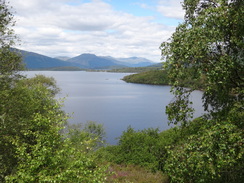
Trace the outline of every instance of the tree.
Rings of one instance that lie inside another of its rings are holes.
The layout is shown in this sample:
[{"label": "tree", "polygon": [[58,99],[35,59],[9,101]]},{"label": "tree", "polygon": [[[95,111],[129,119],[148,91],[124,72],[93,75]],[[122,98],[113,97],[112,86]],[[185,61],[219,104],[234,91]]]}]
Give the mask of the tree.
[{"label": "tree", "polygon": [[[244,182],[243,164],[244,160],[243,143],[244,112],[243,114],[244,84],[244,0],[184,0],[183,7],[185,11],[185,18],[183,23],[178,26],[168,42],[163,42],[161,46],[163,56],[166,60],[165,68],[168,72],[170,81],[172,86],[172,91],[175,95],[175,100],[167,106],[166,111],[171,124],[180,124],[185,139],[168,148],[168,154],[164,169],[168,174],[172,182]],[[187,80],[204,81],[202,102],[207,114],[196,122],[192,123],[191,119],[194,111],[191,107],[192,102],[189,100],[191,92],[198,88],[193,85],[189,88],[185,88],[181,81]],[[184,129],[194,129],[189,131]]]},{"label": "tree", "polygon": [[204,90],[203,101],[205,109],[211,113],[211,117],[215,116],[219,119],[224,119],[234,107],[239,112],[243,110],[244,82],[244,40],[244,2],[240,0],[185,0],[183,6],[185,10],[185,21],[177,27],[169,42],[163,42],[161,46],[163,56],[166,60],[166,65],[173,88],[173,92],[176,96],[176,100],[167,107],[167,111],[170,120],[174,123],[181,123],[186,125],[189,119],[192,115],[193,110],[189,108],[190,101],[188,100],[189,94],[196,88],[186,89],[180,85],[179,81],[189,76],[189,70],[191,70],[191,79],[194,80],[204,77],[205,86]]},{"label": "tree", "polygon": [[68,138],[69,138],[72,145],[78,149],[88,152],[93,152],[105,145],[105,140],[106,134],[105,132],[102,124],[96,124],[98,123],[91,121],[86,122],[84,125],[80,123],[78,124],[67,124],[64,130],[63,129],[63,134]]},{"label": "tree", "polygon": [[103,182],[105,175],[105,167],[97,167],[96,163],[93,157],[87,154],[85,150],[91,146],[88,136],[82,143],[84,144],[81,149],[73,143],[71,138],[62,135],[60,132],[64,127],[67,122],[67,116],[61,109],[61,103],[54,98],[57,88],[53,79],[38,75],[34,78],[21,79],[15,82],[11,89],[5,90],[6,98],[1,103],[5,107],[1,110],[4,114],[0,122],[0,163],[1,167],[0,172],[0,178],[1,182],[50,182],[54,181],[61,182]]},{"label": "tree", "polygon": [[[4,140],[6,136],[5,134],[8,130],[12,128],[12,126],[7,126],[7,120],[8,116],[6,113],[6,105],[8,105],[9,101],[10,89],[13,87],[15,81],[16,81],[21,77],[18,73],[19,70],[22,69],[21,59],[19,55],[11,51],[10,47],[14,45],[16,37],[12,28],[14,25],[13,15],[10,10],[6,1],[2,0],[0,2],[0,100],[0,140],[0,168],[1,166],[0,175],[0,181],[2,181],[3,177],[11,171],[10,167],[16,164],[14,158],[6,158],[5,155],[9,153],[9,157],[13,155],[10,149],[11,149],[12,145]],[[18,128],[13,128],[16,129]]]},{"label": "tree", "polygon": [[[18,73],[22,68],[21,61],[21,57],[11,48],[14,44],[16,38],[13,31],[12,26],[14,25],[13,16],[9,10],[8,4],[4,0],[0,0],[0,168],[0,182],[97,182],[105,182],[105,166],[99,167],[92,156],[74,146],[70,138],[67,138],[60,133],[67,122],[67,116],[61,109],[61,102],[55,99],[55,95],[59,90],[57,87],[54,79],[39,75],[33,78],[26,78]],[[91,146],[88,142],[87,147]]]},{"label": "tree", "polygon": [[0,86],[1,88],[6,87],[6,83],[10,83],[11,79],[12,79],[18,76],[18,71],[24,68],[21,61],[21,57],[10,49],[15,43],[17,39],[16,35],[14,34],[14,30],[11,28],[14,26],[15,22],[13,18],[13,14],[11,12],[7,2],[5,0],[1,0],[0,3],[0,59]]},{"label": "tree", "polygon": [[[0,111],[2,115],[2,119],[0,121],[0,153],[1,157],[0,161],[1,167],[1,175],[5,176],[12,173],[16,166],[18,166],[18,162],[19,160],[17,151],[18,145],[29,144],[28,148],[26,147],[29,151],[31,145],[36,144],[37,138],[36,136],[38,132],[50,132],[50,127],[58,125],[60,129],[65,121],[65,114],[60,110],[60,106],[54,98],[53,92],[54,94],[55,89],[51,89],[45,86],[45,83],[52,83],[52,78],[47,82],[48,78],[37,76],[36,78],[28,79],[22,79],[16,80],[12,84],[11,88],[1,90],[0,94],[1,98],[0,105],[1,106]],[[48,123],[43,121],[43,123],[39,123],[33,119],[38,115],[40,115],[44,118],[51,118],[48,120],[54,120]],[[54,84],[52,88],[57,88]],[[44,80],[40,80],[40,78],[45,78]],[[18,141],[18,144],[15,142]]]},{"label": "tree", "polygon": [[227,121],[215,125],[209,129],[206,126],[201,128],[201,131],[194,135],[188,136],[186,140],[187,142],[172,148],[172,146],[168,150],[168,156],[166,160],[166,164],[164,170],[171,178],[171,182],[204,182],[235,183],[239,183],[243,182],[244,178],[243,173],[244,153],[242,143],[244,136],[241,129]]}]

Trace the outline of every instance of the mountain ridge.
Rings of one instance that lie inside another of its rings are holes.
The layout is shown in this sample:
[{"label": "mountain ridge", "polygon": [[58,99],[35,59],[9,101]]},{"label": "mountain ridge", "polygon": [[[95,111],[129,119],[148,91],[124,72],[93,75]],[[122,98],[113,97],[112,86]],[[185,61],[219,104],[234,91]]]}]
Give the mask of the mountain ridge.
[{"label": "mountain ridge", "polygon": [[76,63],[82,65],[83,68],[92,69],[105,69],[113,66],[114,67],[116,66],[121,67],[125,67],[125,65],[119,64],[112,61],[112,60],[97,56],[94,54],[84,53],[80,55],[67,60],[67,62]]},{"label": "mountain ridge", "polygon": [[23,50],[17,49],[11,49],[16,52],[22,56],[23,62],[26,66],[27,69],[36,69],[34,70],[41,69],[59,67],[77,67],[81,69],[110,69],[130,67],[143,67],[155,64],[155,62],[149,60],[144,58],[138,57],[120,58],[116,58],[109,56],[98,56],[94,54],[86,53],[81,54],[75,57],[70,58],[68,57],[62,56],[53,58],[40,54]]},{"label": "mountain ridge", "polygon": [[22,56],[23,63],[24,63],[27,69],[41,69],[57,67],[65,67],[67,66],[80,67],[79,64],[75,64],[75,63],[72,64],[65,61],[64,61],[50,57],[33,52],[31,52],[23,50],[17,49],[13,49],[13,51]]}]

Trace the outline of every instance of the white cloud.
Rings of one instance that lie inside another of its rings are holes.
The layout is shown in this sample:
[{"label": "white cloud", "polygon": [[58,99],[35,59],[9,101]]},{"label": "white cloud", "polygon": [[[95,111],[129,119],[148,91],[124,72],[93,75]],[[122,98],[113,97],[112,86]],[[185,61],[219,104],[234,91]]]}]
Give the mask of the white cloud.
[{"label": "white cloud", "polygon": [[160,0],[159,3],[158,7],[157,8],[158,12],[160,12],[163,16],[171,18],[182,19],[184,18],[184,12],[181,5],[182,0]]},{"label": "white cloud", "polygon": [[64,0],[13,0],[11,3],[16,11],[16,16],[17,23],[15,30],[22,41],[21,49],[31,51],[50,56],[76,56],[80,54],[88,52],[100,55],[108,55],[116,57],[129,57],[133,56],[144,57],[156,61],[160,61],[160,52],[159,47],[162,42],[169,38],[175,27],[165,26],[157,23],[153,23],[153,17],[137,17],[133,15],[121,12],[115,11],[111,5],[99,0],[94,0],[89,3],[80,3],[83,1],[75,1],[75,6],[72,1]]}]

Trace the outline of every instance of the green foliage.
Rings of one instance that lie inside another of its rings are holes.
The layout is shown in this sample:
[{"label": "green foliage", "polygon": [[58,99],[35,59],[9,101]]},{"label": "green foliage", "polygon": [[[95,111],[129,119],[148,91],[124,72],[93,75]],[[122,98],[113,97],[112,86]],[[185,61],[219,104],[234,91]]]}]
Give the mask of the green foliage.
[{"label": "green foliage", "polygon": [[34,145],[32,145],[30,150],[27,150],[28,144],[15,144],[18,146],[17,151],[17,155],[21,160],[16,168],[16,172],[6,177],[6,182],[68,182],[104,182],[105,178],[105,167],[98,168],[96,164],[93,157],[89,156],[83,151],[74,147],[72,143],[67,139],[64,141],[60,141],[60,137],[56,137],[54,140],[54,136],[57,132],[56,131],[54,135],[49,132],[43,135],[39,135],[37,143]]},{"label": "green foliage", "polygon": [[[60,133],[67,122],[67,116],[61,109],[61,103],[55,99],[55,95],[59,90],[53,78],[49,78],[39,75],[31,79],[27,79],[17,73],[22,69],[20,57],[14,50],[9,47],[13,45],[15,37],[11,28],[13,24],[13,16],[9,11],[6,1],[1,1],[0,4],[0,59],[0,149],[0,182],[92,182],[96,183],[105,181],[106,171],[106,166],[97,167],[95,159],[81,148],[77,148],[72,142],[72,138],[68,138]],[[103,131],[95,125],[87,125],[87,130],[93,130],[101,136]],[[88,137],[85,145],[85,149],[91,146],[89,140],[93,140],[94,134],[90,134],[91,131],[87,131]]]},{"label": "green foliage", "polygon": [[54,96],[54,95],[58,94],[59,91],[60,93],[60,89],[56,86],[56,82],[54,78],[52,77],[46,77],[43,75],[35,75],[35,77],[34,78],[30,78],[20,81],[23,84],[31,88],[34,87],[45,87],[50,93],[50,94]]},{"label": "green foliage", "polygon": [[15,79],[19,78],[18,71],[23,68],[21,62],[21,57],[17,54],[11,51],[10,47],[14,45],[16,39],[17,39],[12,28],[13,27],[15,23],[13,19],[13,15],[10,10],[6,1],[1,1],[0,4],[0,59],[0,88],[8,87],[11,86],[11,81]]},{"label": "green foliage", "polygon": [[154,70],[158,70],[162,69],[162,64],[157,64],[153,66],[141,67],[130,67],[120,68],[108,70],[108,72],[113,72],[128,73],[135,73],[146,72]]},{"label": "green foliage", "polygon": [[[170,83],[169,81],[167,72],[165,70],[161,70],[157,69],[158,70],[152,70],[135,74],[129,75],[124,77],[123,80],[130,83],[150,84],[155,85],[169,85]],[[192,78],[192,73],[191,75],[192,69],[190,68],[186,70],[186,75],[185,77],[180,79],[179,82],[179,86],[183,87],[194,88],[202,90],[205,88],[205,76],[203,75],[199,78]]]},{"label": "green foliage", "polygon": [[190,68],[188,68],[184,70],[184,76],[183,78],[179,78],[178,81],[178,86],[183,87],[184,87],[200,90],[205,90],[206,84],[206,76],[204,74],[200,74],[199,77],[195,77],[194,69]]},{"label": "green foliage", "polygon": [[97,154],[101,157],[107,161],[112,162],[119,164],[131,164],[138,165],[153,171],[162,170],[165,160],[167,157],[166,146],[171,145],[175,143],[179,140],[180,135],[176,128],[172,129],[159,133],[159,129],[151,129],[151,128],[143,130],[135,131],[133,128],[129,127],[119,138],[119,142],[117,146],[108,146],[99,150],[98,150]]},{"label": "green foliage", "polygon": [[[2,169],[6,173],[10,173],[16,164],[17,164],[18,158],[16,158],[16,144],[13,143],[14,139],[18,139],[19,143],[35,144],[34,133],[38,131],[44,131],[50,128],[46,123],[42,124],[36,123],[34,120],[35,116],[38,114],[55,119],[56,115],[60,117],[63,113],[57,109],[59,109],[54,99],[49,96],[52,96],[51,92],[41,85],[28,85],[30,79],[25,79],[15,82],[11,89],[5,90],[1,90],[0,93],[1,98],[0,105],[0,114],[3,115],[0,128],[1,128],[0,132],[1,140],[0,144],[1,148],[2,161],[4,162],[2,167],[7,167]],[[60,118],[63,122],[64,119]],[[32,134],[28,132],[34,132]],[[4,175],[5,173],[1,174]],[[52,113],[49,112],[52,111]]]},{"label": "green foliage", "polygon": [[95,143],[95,147],[97,148],[101,147],[105,144],[106,140],[105,141],[106,136],[106,132],[105,132],[102,124],[98,124],[92,121],[90,121],[86,123],[84,127],[84,131],[89,134],[89,138],[92,139],[94,139]]},{"label": "green foliage", "polygon": [[[197,79],[204,77],[205,86],[204,87],[204,94],[203,98],[205,109],[213,113],[223,111],[219,116],[223,118],[233,108],[235,104],[243,101],[243,76],[244,64],[243,55],[244,45],[243,38],[244,26],[243,1],[239,0],[227,1],[223,0],[205,1],[196,0],[192,1],[185,0],[183,6],[186,11],[185,21],[177,27],[169,42],[165,42],[161,44],[162,54],[166,59],[166,65],[171,83],[176,88],[173,88],[175,94],[178,98],[182,98],[180,96],[192,91],[178,92],[181,87],[180,82],[184,78],[189,77],[189,67],[191,71],[190,77],[193,79]],[[182,104],[177,100],[170,106],[179,106],[181,109]],[[173,119],[176,114],[170,110],[168,113]],[[185,115],[185,118],[180,119],[183,123],[187,122],[188,115]],[[183,106],[181,112],[188,112]]]},{"label": "green foliage", "polygon": [[226,122],[222,124],[217,123],[210,128],[205,128],[198,132],[197,134],[188,136],[186,140],[187,143],[181,144],[174,146],[168,147],[168,156],[164,170],[170,177],[172,182],[220,182],[218,183],[227,182],[233,182],[240,183],[244,181],[244,176],[243,165],[244,161],[243,140],[244,136],[241,130],[234,125],[229,122]]},{"label": "green foliage", "polygon": [[169,121],[175,125],[179,124],[179,123],[183,126],[187,126],[187,124],[191,121],[191,117],[192,119],[194,113],[194,109],[191,107],[190,107],[192,103],[189,99],[192,89],[189,89],[181,87],[177,87],[174,92],[172,89],[171,92],[173,92],[175,96],[175,97],[174,101],[167,105],[166,108],[166,112],[168,115],[168,117]]},{"label": "green foliage", "polygon": [[166,85],[168,84],[168,80],[166,71],[160,70],[156,70],[154,71],[149,71],[136,74],[130,75],[124,77],[123,80],[127,82],[138,83],[145,84],[162,85]]},{"label": "green foliage", "polygon": [[155,129],[149,129],[141,131],[136,132],[135,130],[130,127],[122,134],[122,135],[119,139],[120,154],[120,158],[117,159],[118,163],[136,164],[139,165],[150,168],[153,168],[158,165],[153,164],[158,161],[156,161],[156,156],[154,156],[154,152],[156,151],[157,145],[156,147],[157,138],[159,137],[158,133],[158,129],[154,130]]},{"label": "green foliage", "polygon": [[85,152],[93,152],[98,149],[105,145],[105,140],[106,134],[105,132],[102,124],[98,124],[92,121],[89,121],[83,125],[81,124],[68,124],[63,132],[67,139],[68,137],[73,146],[84,151]]},{"label": "green foliage", "polygon": [[13,15],[10,10],[6,1],[1,1],[0,4],[0,19],[1,27],[0,25],[1,38],[0,43],[2,48],[3,47],[8,46],[14,44],[15,37],[14,32],[12,28],[14,26],[15,22],[13,20]]},{"label": "green foliage", "polygon": [[[229,1],[225,0],[202,1],[198,0],[185,0],[183,6],[186,12],[185,17],[185,21],[177,27],[169,42],[161,43],[162,54],[166,59],[165,67],[169,73],[169,77],[175,99],[172,103],[168,105],[166,111],[169,117],[170,122],[174,124],[181,124],[183,139],[175,145],[168,148],[168,157],[164,169],[169,175],[172,182],[244,182],[243,171],[243,120],[244,74],[243,76],[244,64],[243,56],[244,44],[243,40],[244,38],[244,2],[241,0],[233,0]],[[189,96],[191,92],[197,89],[197,85],[192,85],[191,89],[183,88],[182,82],[187,78],[191,78],[196,81],[200,79],[203,81],[203,104],[208,114],[192,122],[193,110],[190,106]]]},{"label": "green foliage", "polygon": [[84,146],[80,147],[73,143],[74,139],[61,135],[60,131],[64,128],[67,118],[66,114],[61,109],[60,102],[55,100],[54,95],[58,90],[53,79],[38,75],[34,78],[28,79],[22,79],[18,81],[8,90],[1,91],[1,105],[5,107],[1,109],[2,118],[0,128],[0,138],[1,136],[0,147],[1,181],[12,182],[51,182],[55,181],[60,182],[102,182],[105,178],[105,167],[97,167],[96,163],[93,157],[87,154],[86,150],[93,146],[93,141],[91,133],[86,131],[86,138],[81,140]]}]

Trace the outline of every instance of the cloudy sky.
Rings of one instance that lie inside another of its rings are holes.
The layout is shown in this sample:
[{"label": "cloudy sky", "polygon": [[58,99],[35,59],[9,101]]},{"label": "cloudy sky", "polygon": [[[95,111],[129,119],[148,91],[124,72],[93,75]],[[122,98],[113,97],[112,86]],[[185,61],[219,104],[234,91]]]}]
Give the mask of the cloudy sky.
[{"label": "cloudy sky", "polygon": [[15,32],[19,37],[21,41],[18,48],[46,55],[51,57],[62,56],[74,57],[84,53],[92,53],[101,56],[126,57],[130,57],[134,56],[146,58],[156,62],[160,62],[160,52],[159,47],[162,41],[166,41],[171,35],[179,23],[183,21],[184,12],[181,7],[181,0],[10,0],[10,3],[13,7],[14,15],[17,22],[14,28]]}]

